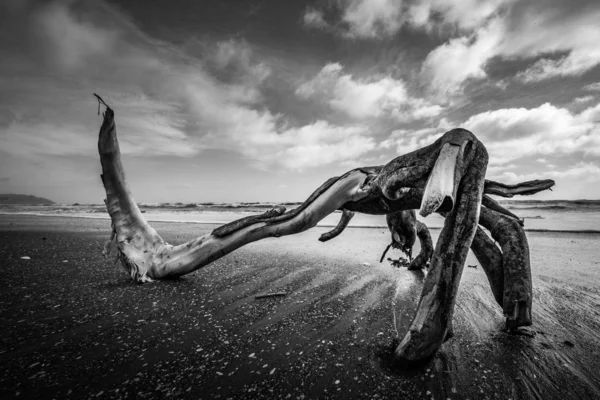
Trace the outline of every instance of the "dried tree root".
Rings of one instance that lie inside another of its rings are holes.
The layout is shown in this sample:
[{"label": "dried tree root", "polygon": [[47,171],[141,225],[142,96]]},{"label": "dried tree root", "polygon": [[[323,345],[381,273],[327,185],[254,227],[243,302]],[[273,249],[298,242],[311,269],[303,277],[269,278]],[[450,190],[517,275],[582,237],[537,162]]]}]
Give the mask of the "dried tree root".
[{"label": "dried tree root", "polygon": [[503,207],[497,202],[487,195],[484,194],[482,201],[482,205],[490,209],[498,212],[516,220],[522,225],[523,225],[523,220],[522,220],[516,215]]},{"label": "dried tree root", "polygon": [[386,222],[391,234],[391,246],[400,250],[406,254],[412,262],[412,248],[416,240],[417,235],[416,230],[416,215],[415,210],[403,210],[401,211],[393,212],[386,215]]},{"label": "dried tree root", "polygon": [[[387,246],[381,258],[380,262],[382,262],[385,255],[391,246],[401,250],[409,257],[410,263],[408,267],[409,270],[418,270],[424,268],[430,260],[434,250],[432,240],[427,226],[423,223],[417,220],[415,210],[405,210],[392,213],[386,215],[387,224],[392,236],[392,240],[391,245]],[[418,236],[421,246],[421,251],[413,260],[412,255],[412,248]]]},{"label": "dried tree root", "polygon": [[[448,168],[448,163],[442,163],[442,167],[449,169],[448,176],[439,177],[445,181],[454,182],[454,188],[440,187],[439,193],[444,194],[446,198],[437,198],[436,202],[440,204],[449,201],[456,204],[447,216],[436,247],[424,285],[417,312],[409,330],[395,351],[394,358],[399,363],[414,362],[432,356],[442,344],[448,332],[451,332],[451,324],[458,286],[468,251],[477,228],[478,214],[483,193],[483,187],[488,158],[486,149],[469,131],[457,131],[444,146],[458,147],[448,154],[455,154],[454,168]],[[420,211],[433,211],[429,205],[425,205]],[[440,171],[441,175],[447,171]]]},{"label": "dried tree root", "polygon": [[255,296],[255,299],[260,299],[278,297],[282,297],[287,296],[287,293],[285,292],[278,292],[274,293],[269,293]]},{"label": "dried tree root", "polygon": [[332,230],[321,235],[318,241],[324,242],[332,239],[336,237],[343,232],[343,231],[347,226],[355,214],[353,211],[346,210],[342,210],[342,215],[336,227]]},{"label": "dried tree root", "polygon": [[419,253],[412,261],[408,268],[410,270],[419,270],[425,268],[430,260],[434,252],[434,249],[432,239],[429,230],[425,224],[420,221],[416,221],[416,227],[417,237],[420,239],[421,249]]},{"label": "dried tree root", "polygon": [[[450,331],[457,290],[467,253],[476,231],[481,206],[487,155],[485,148],[473,134],[463,129],[449,131],[430,145],[396,158],[384,166],[358,168],[324,183],[297,209],[287,212],[282,208],[276,208],[264,214],[235,221],[216,229],[211,233],[178,246],[167,244],[144,219],[127,186],[120,155],[113,110],[107,106],[99,136],[98,147],[103,171],[102,178],[107,196],[106,205],[112,221],[120,260],[135,281],[142,282],[187,274],[200,268],[248,243],[268,237],[276,237],[302,232],[316,225],[319,220],[338,209],[376,214],[420,208],[422,216],[434,212],[447,213],[447,217],[432,258],[430,271],[425,281],[417,312],[409,330],[395,352],[397,362],[419,361],[434,354]],[[528,265],[527,243],[521,227],[511,218],[490,209],[489,225],[492,229],[492,236],[500,242],[504,255],[504,311],[519,325],[525,324],[531,301],[524,272],[524,257]],[[526,194],[531,188],[515,188],[487,182],[488,189],[506,194]],[[486,215],[482,211],[482,226]],[[349,212],[341,218],[348,219]],[[333,232],[342,232],[341,227]]]},{"label": "dried tree root", "polygon": [[551,190],[555,183],[553,180],[534,180],[511,185],[510,185],[489,180],[486,180],[484,186],[484,193],[504,197],[511,198],[516,195],[531,195],[547,189]]},{"label": "dried tree root", "polygon": [[392,247],[393,243],[393,242],[388,245],[387,245],[382,254],[380,258],[380,263],[382,263],[385,257],[385,256],[391,247]]},{"label": "dried tree root", "polygon": [[331,179],[323,185],[298,209],[285,213],[280,208],[272,210],[260,216],[247,218],[218,228],[210,234],[198,238],[178,246],[173,246],[166,243],[144,219],[128,189],[121,161],[113,110],[107,106],[99,136],[98,147],[103,171],[102,179],[107,195],[106,205],[115,229],[117,246],[121,263],[135,281],[142,283],[158,279],[183,275],[196,270],[248,243],[268,237],[276,237],[301,232],[315,226],[317,222],[346,203],[359,200],[368,196],[369,192],[361,189],[368,175],[359,169],[353,170],[338,178]]},{"label": "dried tree root", "polygon": [[523,228],[516,220],[482,206],[479,220],[480,224],[491,232],[491,236],[499,243],[502,251],[502,262],[504,278],[503,293],[503,310],[506,317],[506,325],[509,330],[522,326],[528,326],[532,324],[531,310],[532,306],[532,284],[528,241]]},{"label": "dried tree root", "polygon": [[501,251],[498,247],[482,229],[478,227],[472,243],[471,248],[487,277],[494,297],[496,301],[501,307],[503,306],[504,284],[503,256]]}]

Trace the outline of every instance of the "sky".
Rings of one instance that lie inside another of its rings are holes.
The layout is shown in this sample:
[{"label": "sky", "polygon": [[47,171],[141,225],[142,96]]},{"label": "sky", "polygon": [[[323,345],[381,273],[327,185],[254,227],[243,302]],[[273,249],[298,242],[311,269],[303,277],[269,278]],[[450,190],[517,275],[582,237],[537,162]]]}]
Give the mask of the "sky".
[{"label": "sky", "polygon": [[487,147],[490,158],[486,178],[511,183],[534,179],[555,179],[555,190],[534,196],[538,199],[600,199],[600,2],[596,0],[284,0],[240,1],[177,0],[151,1],[139,0],[2,0],[0,10],[0,193],[32,194],[63,203],[101,203],[104,197],[96,140],[102,120],[93,93],[99,93],[114,110],[127,179],[137,202],[183,202],[302,201],[326,179],[358,166],[383,165],[398,156],[428,144],[453,127],[469,128]]}]

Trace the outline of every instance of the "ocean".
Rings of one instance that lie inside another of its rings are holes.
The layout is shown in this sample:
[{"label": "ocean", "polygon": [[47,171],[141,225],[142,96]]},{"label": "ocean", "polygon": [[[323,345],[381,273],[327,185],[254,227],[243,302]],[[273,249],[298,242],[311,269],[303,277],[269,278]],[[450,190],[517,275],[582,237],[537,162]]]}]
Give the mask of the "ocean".
[{"label": "ocean", "polygon": [[[498,202],[515,214],[524,219],[526,231],[593,231],[600,232],[600,200],[554,200],[550,201],[522,200],[502,200]],[[261,213],[273,207],[277,203],[172,203],[150,204],[141,203],[140,208],[148,221],[161,221],[224,224],[240,218]],[[54,205],[50,206],[0,205],[0,213],[60,216],[109,219],[104,205],[95,204]],[[357,213],[348,226],[352,227],[375,228],[386,227],[385,216],[376,216]],[[445,220],[436,214],[425,218],[418,217],[432,229],[441,229]],[[341,215],[337,212],[328,216],[319,222],[318,226],[335,226]],[[280,203],[290,209],[296,207],[301,203]]]}]

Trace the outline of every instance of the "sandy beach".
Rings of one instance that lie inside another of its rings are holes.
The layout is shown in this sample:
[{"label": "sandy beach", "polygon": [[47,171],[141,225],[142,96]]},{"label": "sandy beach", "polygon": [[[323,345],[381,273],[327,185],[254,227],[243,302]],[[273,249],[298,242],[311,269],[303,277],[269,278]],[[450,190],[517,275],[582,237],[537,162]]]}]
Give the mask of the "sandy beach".
[{"label": "sandy beach", "polygon": [[[391,349],[409,326],[424,275],[377,262],[390,237],[386,229],[349,228],[339,238],[323,244],[316,239],[328,228],[317,227],[302,234],[252,243],[181,279],[136,285],[113,259],[104,259],[99,252],[110,231],[110,220],[18,215],[0,215],[0,326],[0,396],[4,398],[109,398],[272,399],[353,398],[444,399],[600,399],[600,233],[529,232],[534,290],[533,326],[523,330],[523,336],[504,333],[501,308],[494,303],[484,272],[470,253],[464,270],[454,320],[454,335],[430,363],[407,370],[393,370],[389,364]],[[157,222],[152,224],[169,243],[180,243],[211,231],[217,225]],[[287,296],[255,300],[256,295],[284,291]],[[435,241],[440,230],[431,230]]]}]

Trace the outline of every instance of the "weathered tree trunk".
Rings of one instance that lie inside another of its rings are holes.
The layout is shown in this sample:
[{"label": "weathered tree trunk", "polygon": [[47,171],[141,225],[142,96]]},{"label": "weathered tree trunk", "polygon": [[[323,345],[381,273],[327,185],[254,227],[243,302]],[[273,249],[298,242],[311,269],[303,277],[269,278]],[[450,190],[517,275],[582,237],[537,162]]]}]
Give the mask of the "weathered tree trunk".
[{"label": "weathered tree trunk", "polygon": [[[396,248],[402,251],[409,257],[410,263],[408,267],[409,270],[417,270],[425,267],[433,255],[434,249],[432,240],[427,226],[423,223],[417,220],[415,210],[405,210],[387,214],[386,219],[388,227],[391,233],[391,243],[385,250],[380,261],[383,261],[385,254],[390,247]],[[413,260],[412,255],[412,249],[418,236],[421,246],[420,252]]]},{"label": "weathered tree trunk", "polygon": [[324,242],[332,239],[336,237],[343,232],[343,231],[347,226],[355,214],[353,211],[345,210],[345,208],[342,212],[342,216],[336,227],[332,230],[321,235],[319,241]]},{"label": "weathered tree trunk", "polygon": [[[474,135],[462,128],[449,131],[431,145],[398,157],[383,167],[366,167],[352,170],[340,177],[332,178],[319,187],[301,206],[288,212],[280,206],[261,215],[244,218],[217,228],[211,233],[178,246],[168,245],[146,222],[129,192],[121,162],[113,110],[107,106],[100,132],[98,146],[103,172],[102,179],[107,195],[106,205],[111,218],[117,246],[122,263],[136,281],[141,282],[186,274],[196,270],[248,243],[268,237],[277,237],[301,232],[315,226],[319,220],[338,209],[344,210],[340,224],[331,232],[324,235],[326,239],[338,235],[345,227],[355,211],[377,214],[420,208],[423,217],[435,211],[447,213],[447,217],[431,261],[430,271],[425,281],[417,313],[408,332],[394,353],[398,361],[415,361],[430,356],[437,351],[447,333],[452,317],[457,289],[468,250],[476,231],[484,188],[484,179],[487,162],[487,151]],[[489,222],[500,226],[497,234],[514,235],[513,230],[506,228],[506,222]],[[516,257],[523,248],[513,245],[512,239],[508,239],[507,250]],[[506,302],[517,298],[504,289],[505,311],[516,307],[506,307]],[[515,269],[518,261],[505,260],[503,268]],[[516,314],[521,315],[526,308],[518,304]],[[505,273],[505,282],[510,281],[515,274]]]},{"label": "weathered tree trunk", "polygon": [[[458,287],[467,254],[476,231],[483,192],[483,187],[488,158],[485,148],[473,135],[462,132],[457,137],[452,138],[449,145],[457,148],[448,149],[458,155],[456,169],[442,179],[446,182],[451,181],[455,183],[453,188],[444,187],[441,193],[446,193],[445,198],[437,200],[442,205],[449,197],[449,193],[455,192],[450,199],[456,199],[456,204],[446,217],[444,226],[440,234],[424,285],[417,312],[410,329],[395,351],[395,357],[398,362],[417,361],[431,356],[439,349],[450,329]],[[445,164],[439,173],[444,173],[448,169]],[[432,212],[438,209],[429,208]]]},{"label": "weathered tree trunk", "polygon": [[416,221],[416,228],[417,236],[420,241],[421,249],[419,253],[412,261],[408,268],[410,270],[417,270],[425,268],[433,255],[434,251],[434,248],[431,236],[429,230],[425,224],[420,221]]},{"label": "weathered tree trunk", "polygon": [[386,215],[386,222],[391,234],[391,246],[404,252],[412,260],[412,247],[413,247],[417,237],[416,215],[415,210],[404,210],[402,211],[393,212]]},{"label": "weathered tree trunk", "polygon": [[482,229],[479,226],[473,241],[471,245],[471,249],[485,272],[487,277],[494,297],[497,303],[502,307],[503,305],[504,281],[503,258],[502,252]]},{"label": "weathered tree trunk", "polygon": [[[507,318],[506,325],[509,330],[522,326],[532,325],[531,313],[532,303],[532,283],[528,242],[523,228],[519,221],[482,206],[480,217],[480,224],[491,232],[491,236],[499,243],[502,251],[503,291],[503,299],[502,303],[504,313]],[[496,265],[493,271],[497,271]]]}]

